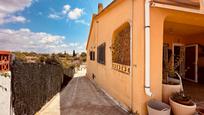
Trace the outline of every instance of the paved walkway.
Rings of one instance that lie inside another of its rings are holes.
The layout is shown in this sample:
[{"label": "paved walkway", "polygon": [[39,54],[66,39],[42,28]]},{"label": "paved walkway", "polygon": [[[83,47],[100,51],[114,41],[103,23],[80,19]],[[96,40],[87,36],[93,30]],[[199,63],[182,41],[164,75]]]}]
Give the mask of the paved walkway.
[{"label": "paved walkway", "polygon": [[129,115],[125,111],[120,108],[110,99],[99,89],[87,78],[85,77],[79,77],[82,76],[84,72],[81,72],[84,70],[79,70],[75,76],[64,89],[62,92],[58,94],[40,110],[41,111],[36,114],[39,115]]}]

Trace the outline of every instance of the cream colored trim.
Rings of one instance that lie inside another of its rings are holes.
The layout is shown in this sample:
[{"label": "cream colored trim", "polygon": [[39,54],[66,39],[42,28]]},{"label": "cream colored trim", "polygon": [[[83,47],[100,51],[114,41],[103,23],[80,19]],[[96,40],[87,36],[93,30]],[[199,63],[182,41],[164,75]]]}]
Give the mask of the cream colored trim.
[{"label": "cream colored trim", "polygon": [[189,8],[182,7],[178,6],[175,6],[166,4],[156,3],[154,2],[150,5],[153,7],[163,8],[168,9],[174,10],[187,12],[199,14],[204,14],[204,10],[200,10]]},{"label": "cream colored trim", "polygon": [[200,0],[200,11],[201,9],[204,13],[204,0]]}]

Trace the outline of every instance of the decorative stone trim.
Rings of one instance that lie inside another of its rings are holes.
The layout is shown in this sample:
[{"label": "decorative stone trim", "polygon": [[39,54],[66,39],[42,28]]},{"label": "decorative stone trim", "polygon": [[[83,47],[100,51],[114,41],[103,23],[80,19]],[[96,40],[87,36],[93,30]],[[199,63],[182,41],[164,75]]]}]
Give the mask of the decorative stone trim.
[{"label": "decorative stone trim", "polygon": [[130,66],[120,64],[116,63],[112,63],[112,68],[120,72],[122,72],[128,74],[130,73]]}]

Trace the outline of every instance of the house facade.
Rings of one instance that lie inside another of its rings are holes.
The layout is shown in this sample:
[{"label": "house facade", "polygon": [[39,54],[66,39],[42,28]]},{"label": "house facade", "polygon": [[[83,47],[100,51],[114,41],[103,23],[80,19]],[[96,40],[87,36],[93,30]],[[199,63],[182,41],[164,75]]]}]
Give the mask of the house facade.
[{"label": "house facade", "polygon": [[101,3],[98,7],[99,9],[98,13],[93,15],[89,36],[86,49],[87,51],[87,77],[94,81],[103,89],[123,106],[130,111],[143,115],[147,114],[146,104],[148,100],[153,99],[162,100],[163,52],[163,44],[167,43],[169,48],[174,52],[174,44],[181,44],[184,46],[195,44],[199,44],[204,45],[204,39],[200,39],[204,37],[204,1],[194,0],[119,0],[115,0],[104,9]]}]

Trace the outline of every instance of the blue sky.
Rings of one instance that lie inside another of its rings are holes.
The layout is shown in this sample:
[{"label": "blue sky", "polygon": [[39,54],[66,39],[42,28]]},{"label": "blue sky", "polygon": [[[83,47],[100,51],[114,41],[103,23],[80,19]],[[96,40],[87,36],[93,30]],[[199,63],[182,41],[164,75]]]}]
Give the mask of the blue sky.
[{"label": "blue sky", "polygon": [[13,0],[0,0],[0,50],[30,51],[41,52],[61,52],[65,51],[70,52],[74,49],[79,52],[85,51],[85,47],[89,31],[92,14],[97,12],[97,3],[103,3],[105,8],[112,0],[17,0],[19,1]]}]

